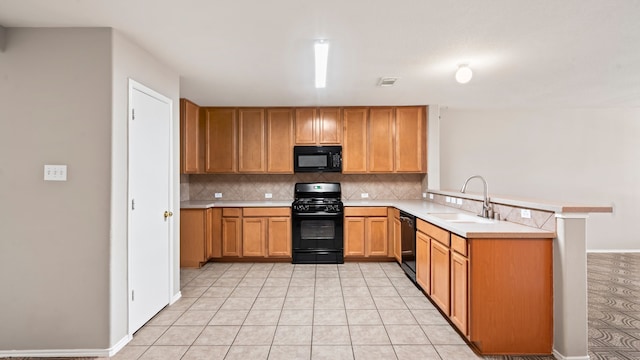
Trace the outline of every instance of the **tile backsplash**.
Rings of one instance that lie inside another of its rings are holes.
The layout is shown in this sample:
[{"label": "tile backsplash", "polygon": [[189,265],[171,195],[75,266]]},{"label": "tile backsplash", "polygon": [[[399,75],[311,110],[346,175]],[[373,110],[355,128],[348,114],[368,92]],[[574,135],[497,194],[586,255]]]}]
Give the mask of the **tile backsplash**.
[{"label": "tile backsplash", "polygon": [[[335,173],[308,173],[310,174],[257,175],[245,174],[211,175],[181,175],[181,200],[213,200],[215,193],[223,193],[222,200],[241,200],[246,201],[265,200],[265,193],[272,193],[272,200],[283,201],[293,200],[293,185],[298,182],[341,182],[343,199],[360,199],[362,193],[368,193],[370,199],[391,199],[414,200],[421,199],[421,195],[426,186],[426,174],[409,174],[351,175]],[[187,178],[184,184],[183,177]],[[184,198],[187,193],[189,198]]]},{"label": "tile backsplash", "polygon": [[[519,215],[522,208],[506,205],[493,203],[494,212],[500,214],[500,218],[507,221],[541,229],[549,231],[556,231],[556,222],[555,213],[552,212],[534,209],[530,209],[531,218],[523,218]],[[439,194],[433,194],[434,197],[432,201],[439,204],[475,213],[480,214],[482,209],[482,201],[468,199],[464,198],[461,205],[446,202],[446,196]]]}]

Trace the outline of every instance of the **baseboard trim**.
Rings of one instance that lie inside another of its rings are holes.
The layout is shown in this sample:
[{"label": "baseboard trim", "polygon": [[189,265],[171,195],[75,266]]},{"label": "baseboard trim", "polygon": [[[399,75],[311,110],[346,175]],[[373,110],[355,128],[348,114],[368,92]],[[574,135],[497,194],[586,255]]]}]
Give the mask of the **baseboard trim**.
[{"label": "baseboard trim", "polygon": [[640,253],[640,249],[607,249],[605,250],[587,250],[587,253]]},{"label": "baseboard trim", "polygon": [[589,355],[583,356],[565,356],[561,354],[555,349],[553,349],[553,353],[554,357],[558,360],[590,360],[590,356]]},{"label": "baseboard trim", "polygon": [[133,336],[129,334],[128,334],[124,336],[124,337],[108,350],[108,355],[109,357],[113,356],[123,348],[132,340]]},{"label": "baseboard trim", "polygon": [[4,350],[0,350],[0,358],[9,357],[11,358],[16,357],[41,357],[45,358],[52,357],[57,358],[80,357],[110,357],[114,355],[124,347],[133,338],[129,335],[126,335],[112,347],[108,349],[60,349],[38,350],[12,350],[8,351]]},{"label": "baseboard trim", "polygon": [[181,291],[178,291],[170,300],[169,306],[173,304],[180,299],[182,295],[181,296]]}]

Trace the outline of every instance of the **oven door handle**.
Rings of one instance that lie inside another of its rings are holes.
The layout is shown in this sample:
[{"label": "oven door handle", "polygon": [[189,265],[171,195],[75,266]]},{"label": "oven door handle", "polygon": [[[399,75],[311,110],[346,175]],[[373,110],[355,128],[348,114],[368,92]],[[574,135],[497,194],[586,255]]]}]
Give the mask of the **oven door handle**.
[{"label": "oven door handle", "polygon": [[335,213],[297,213],[293,212],[291,216],[305,218],[309,217],[330,218],[336,218],[343,217],[343,212]]}]

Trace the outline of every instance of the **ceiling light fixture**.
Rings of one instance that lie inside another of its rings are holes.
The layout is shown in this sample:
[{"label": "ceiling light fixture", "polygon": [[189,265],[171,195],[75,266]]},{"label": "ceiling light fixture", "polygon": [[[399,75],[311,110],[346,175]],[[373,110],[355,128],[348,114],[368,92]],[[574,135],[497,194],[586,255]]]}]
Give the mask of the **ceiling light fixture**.
[{"label": "ceiling light fixture", "polygon": [[458,69],[455,74],[456,81],[459,83],[464,84],[468,83],[471,79],[473,75],[472,70],[466,64],[458,65]]},{"label": "ceiling light fixture", "polygon": [[317,40],[314,45],[315,55],[315,88],[326,88],[326,82],[328,59],[329,43],[325,40]]}]

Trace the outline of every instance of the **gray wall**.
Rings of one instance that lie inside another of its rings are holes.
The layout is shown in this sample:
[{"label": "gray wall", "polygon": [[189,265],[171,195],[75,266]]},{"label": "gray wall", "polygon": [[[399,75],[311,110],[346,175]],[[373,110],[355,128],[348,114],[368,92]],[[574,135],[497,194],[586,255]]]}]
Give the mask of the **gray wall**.
[{"label": "gray wall", "polygon": [[[109,349],[127,336],[127,118],[129,77],[173,99],[174,177],[174,246],[173,295],[179,292],[179,99],[179,75],[113,29],[78,28],[72,29],[8,28],[6,51],[0,54],[0,198],[0,283],[2,287],[0,304],[0,350],[30,350]],[[43,182],[43,164],[68,164],[68,182]]]},{"label": "gray wall", "polygon": [[180,157],[179,144],[179,75],[168,67],[156,60],[154,56],[138,46],[118,32],[113,30],[113,100],[112,153],[111,218],[111,271],[110,292],[111,306],[110,310],[111,322],[110,341],[111,347],[127,334],[128,327],[127,316],[127,216],[128,203],[127,182],[127,148],[128,134],[127,130],[128,100],[128,79],[130,78],[156,91],[173,100],[173,150],[174,154],[173,173],[174,194],[173,199],[173,233],[174,263],[173,274],[174,286],[172,293],[176,295],[179,291],[179,204],[180,198],[179,161]]},{"label": "gray wall", "polygon": [[[544,200],[614,206],[614,214],[592,214],[587,222],[587,249],[593,251],[624,250],[640,250],[636,235],[640,229],[637,216],[640,212],[640,121],[640,109],[546,109],[514,110],[441,110],[441,188],[458,190],[468,175],[481,174],[488,180],[490,193]],[[478,182],[473,184],[475,191],[481,191]]]},{"label": "gray wall", "polygon": [[[2,291],[0,298],[0,350],[70,348],[108,348],[109,308],[109,211],[111,171],[111,33],[109,29],[55,29],[7,28],[6,50],[0,55],[0,280]],[[68,164],[68,182],[43,182],[43,164]]]}]

